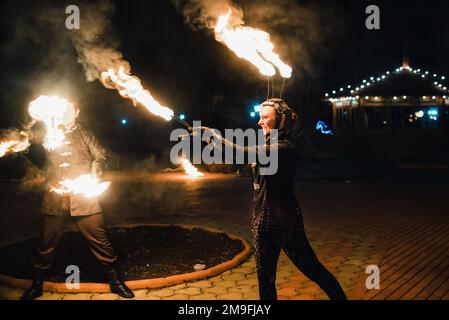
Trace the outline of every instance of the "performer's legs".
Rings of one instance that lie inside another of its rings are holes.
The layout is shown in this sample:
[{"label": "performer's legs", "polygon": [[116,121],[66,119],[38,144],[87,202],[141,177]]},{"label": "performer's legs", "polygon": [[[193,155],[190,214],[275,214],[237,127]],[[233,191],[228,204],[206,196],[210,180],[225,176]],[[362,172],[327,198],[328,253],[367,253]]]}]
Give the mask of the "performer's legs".
[{"label": "performer's legs", "polygon": [[289,231],[282,235],[279,240],[283,249],[287,255],[300,271],[304,273],[308,278],[318,284],[328,296],[331,300],[347,300],[343,290],[335,277],[321,264],[311,246],[303,229],[299,229],[296,231]]},{"label": "performer's legs", "polygon": [[106,265],[110,265],[116,262],[117,258],[107,236],[104,226],[103,216],[100,212],[99,214],[89,215],[90,216],[76,217],[75,219],[80,231],[83,236],[88,242],[91,251],[97,259],[101,262]]},{"label": "performer's legs", "polygon": [[54,216],[44,215],[42,218],[42,223],[41,236],[38,248],[38,255],[36,259],[33,263],[36,268],[40,270],[48,270],[52,265],[54,261],[55,256],[55,252],[58,244],[62,236],[64,229],[68,216],[68,212],[64,212],[62,216]]},{"label": "performer's legs", "polygon": [[112,293],[115,293],[125,298],[133,298],[134,294],[125,284],[120,277],[119,272],[116,266],[117,257],[107,236],[104,226],[103,214],[99,213],[97,214],[75,218],[80,231],[89,244],[91,251],[98,260],[106,267],[110,280],[110,288]]},{"label": "performer's legs", "polygon": [[255,231],[254,234],[254,240],[256,264],[259,287],[260,300],[276,300],[277,296],[275,280],[276,280],[276,272],[277,264],[281,249],[279,245],[276,241],[271,232]]},{"label": "performer's legs", "polygon": [[65,224],[69,215],[69,211],[64,210],[61,216],[57,216],[43,215],[42,218],[41,237],[37,251],[37,257],[33,262],[35,269],[35,273],[32,285],[29,289],[25,291],[20,300],[33,300],[43,295],[43,284],[47,274],[47,270],[51,268],[55,258],[55,251],[63,233]]}]

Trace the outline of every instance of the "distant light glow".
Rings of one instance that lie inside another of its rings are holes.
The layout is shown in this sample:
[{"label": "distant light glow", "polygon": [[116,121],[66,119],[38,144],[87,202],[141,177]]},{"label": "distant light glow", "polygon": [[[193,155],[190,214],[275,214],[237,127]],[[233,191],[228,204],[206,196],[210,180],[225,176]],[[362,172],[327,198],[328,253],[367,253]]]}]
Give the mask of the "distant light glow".
[{"label": "distant light glow", "polygon": [[180,114],[180,117],[179,115],[180,120],[185,120],[186,117],[185,114]]},{"label": "distant light glow", "polygon": [[318,121],[316,126],[316,130],[320,131],[322,134],[327,135],[334,135],[333,131],[329,129],[328,125],[323,121],[319,120],[321,121]]},{"label": "distant light glow", "polygon": [[127,125],[128,124],[128,120],[126,118],[122,118],[124,119],[121,119],[121,124],[123,125]]},{"label": "distant light glow", "polygon": [[253,118],[257,117],[256,116],[256,111],[255,113],[254,111],[250,113],[250,116]]},{"label": "distant light glow", "polygon": [[417,112],[416,111],[415,116],[418,118],[423,118],[424,116],[424,112],[422,110]]},{"label": "distant light glow", "polygon": [[254,112],[259,113],[261,111],[262,107],[262,105],[258,104],[259,105],[255,105],[254,108]]}]

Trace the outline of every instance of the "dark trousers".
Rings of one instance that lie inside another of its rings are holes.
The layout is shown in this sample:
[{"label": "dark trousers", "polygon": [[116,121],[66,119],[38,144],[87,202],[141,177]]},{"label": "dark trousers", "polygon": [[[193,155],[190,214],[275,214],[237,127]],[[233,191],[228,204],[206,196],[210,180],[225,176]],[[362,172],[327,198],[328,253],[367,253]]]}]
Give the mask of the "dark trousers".
[{"label": "dark trousers", "polygon": [[277,295],[275,282],[277,263],[282,248],[286,254],[299,270],[312,281],[322,288],[331,300],[346,300],[345,293],[336,279],[319,261],[310,244],[303,229],[298,229],[285,232],[263,231],[254,231],[255,249],[255,253],[259,286],[260,300],[277,300]]},{"label": "dark trousers", "polygon": [[64,210],[63,216],[54,216],[44,215],[42,223],[42,233],[38,249],[38,256],[34,263],[35,267],[42,270],[48,269],[52,266],[55,256],[55,252],[58,244],[62,236],[66,222],[70,218],[74,219],[82,235],[88,242],[91,251],[94,255],[101,263],[109,265],[114,263],[117,259],[113,249],[108,239],[105,231],[103,217],[101,213],[87,216],[75,217],[70,217],[69,210]]}]

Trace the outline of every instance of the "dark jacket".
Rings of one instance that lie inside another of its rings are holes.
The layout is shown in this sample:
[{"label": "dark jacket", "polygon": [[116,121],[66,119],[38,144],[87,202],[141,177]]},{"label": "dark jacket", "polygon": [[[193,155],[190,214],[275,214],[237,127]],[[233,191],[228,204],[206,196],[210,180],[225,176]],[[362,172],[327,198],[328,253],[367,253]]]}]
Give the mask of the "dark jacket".
[{"label": "dark jacket", "polygon": [[[46,175],[46,190],[50,190],[53,187],[59,187],[58,182],[65,179],[74,179],[84,174],[90,174],[94,166],[98,166],[102,168],[106,165],[107,157],[105,149],[100,144],[98,140],[93,133],[78,125],[72,131],[65,134],[65,144],[53,151],[46,151],[47,162]],[[72,216],[84,216],[102,212],[97,198],[87,198],[81,195],[70,195],[70,211]],[[42,213],[45,215],[61,215],[63,208],[62,201],[63,197],[54,192],[46,192],[43,200]]]},{"label": "dark jacket", "polygon": [[243,147],[236,145],[220,136],[216,135],[213,142],[216,147],[222,148],[222,144],[244,153],[247,157],[248,153],[268,152],[271,145],[271,150],[277,149],[278,157],[278,169],[274,175],[261,175],[260,170],[263,165],[259,163],[252,164],[253,182],[254,191],[253,196],[252,223],[252,230],[262,230],[269,231],[274,230],[285,231],[288,229],[303,229],[303,220],[301,211],[296,197],[293,191],[293,186],[296,175],[296,171],[298,158],[297,144],[289,140],[280,135],[279,139],[269,142],[268,137],[265,146]]},{"label": "dark jacket", "polygon": [[288,229],[303,228],[303,219],[297,199],[293,191],[293,186],[296,175],[296,171],[298,158],[296,145],[292,142],[287,140],[278,140],[273,143],[272,147],[277,148],[278,156],[278,171],[273,175],[260,175],[260,168],[264,166],[258,163],[252,165],[252,169],[254,185],[253,204],[252,225],[252,230],[265,230],[263,231],[277,230],[284,231]]}]

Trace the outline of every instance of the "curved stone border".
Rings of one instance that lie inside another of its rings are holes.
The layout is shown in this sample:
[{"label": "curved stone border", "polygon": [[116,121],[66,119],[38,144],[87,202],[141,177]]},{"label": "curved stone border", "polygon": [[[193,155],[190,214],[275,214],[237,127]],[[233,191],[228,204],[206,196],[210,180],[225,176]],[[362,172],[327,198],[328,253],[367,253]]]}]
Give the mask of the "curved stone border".
[{"label": "curved stone border", "polygon": [[[141,226],[158,226],[162,227],[175,226],[190,230],[195,228],[199,228],[214,233],[224,233],[234,240],[240,240],[244,246],[244,250],[237,255],[231,260],[204,270],[161,278],[126,281],[127,286],[133,290],[146,289],[152,289],[178,285],[186,282],[204,279],[212,277],[224,272],[238,265],[246,259],[250,252],[251,248],[246,239],[225,232],[221,230],[201,226],[177,224],[128,224],[115,227],[129,228]],[[44,282],[44,291],[63,293],[110,293],[109,284],[99,283],[80,283],[80,289],[68,289],[65,283]],[[10,276],[0,275],[0,284],[11,287],[27,289],[32,285],[32,280],[15,278]]]}]

